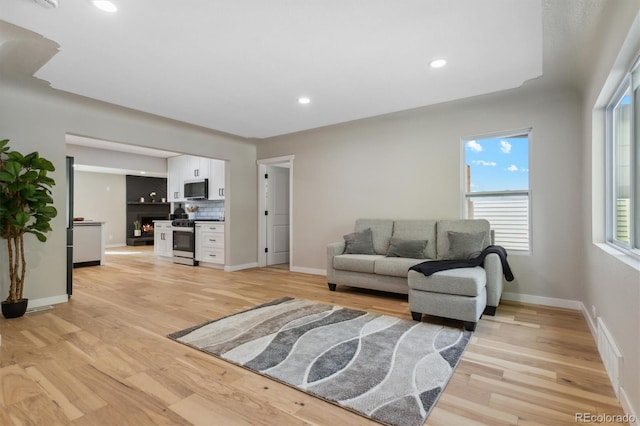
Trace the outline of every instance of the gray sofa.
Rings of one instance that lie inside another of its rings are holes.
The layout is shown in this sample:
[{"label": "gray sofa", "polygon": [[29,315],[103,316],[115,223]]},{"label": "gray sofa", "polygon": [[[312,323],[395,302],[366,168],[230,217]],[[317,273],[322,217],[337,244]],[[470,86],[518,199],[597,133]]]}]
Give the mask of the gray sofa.
[{"label": "gray sofa", "polygon": [[[417,220],[357,219],[354,235],[361,237],[370,228],[373,248],[369,254],[349,253],[352,243],[338,242],[329,244],[327,248],[327,282],[330,290],[335,291],[338,285],[378,290],[409,295],[409,303],[413,318],[419,320],[422,314],[426,314],[462,320],[466,329],[475,329],[475,325],[483,312],[493,315],[499,303],[503,287],[503,273],[500,258],[494,253],[487,255],[483,267],[454,269],[439,272],[427,277],[416,271],[409,272],[410,267],[424,261],[461,258],[470,255],[466,250],[479,251],[492,244],[492,233],[487,220]],[[403,255],[402,244],[414,244],[408,248],[413,257],[397,257],[398,252]],[[416,253],[415,241],[427,241],[421,253]],[[464,239],[475,235],[475,241],[468,241]],[[397,256],[388,256],[393,251]]]}]

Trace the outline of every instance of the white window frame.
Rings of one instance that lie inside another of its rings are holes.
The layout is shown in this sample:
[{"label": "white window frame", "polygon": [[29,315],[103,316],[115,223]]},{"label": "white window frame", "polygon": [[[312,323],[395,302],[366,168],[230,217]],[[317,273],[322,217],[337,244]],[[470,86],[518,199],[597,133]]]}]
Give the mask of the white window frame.
[{"label": "white window frame", "polygon": [[[625,74],[622,81],[605,107],[606,149],[606,203],[605,226],[607,243],[626,254],[640,258],[640,182],[640,137],[637,133],[640,125],[636,120],[640,120],[640,114],[635,109],[638,102],[633,91],[632,73],[636,70],[640,71],[640,58],[638,58]],[[613,111],[622,99],[628,89],[631,97],[631,127],[630,192],[630,214],[629,243],[627,244],[617,239],[615,235],[616,228],[615,224],[616,216],[616,156],[613,120]]]},{"label": "white window frame", "polygon": [[[528,196],[528,250],[508,249],[510,253],[523,254],[531,254],[533,250],[533,225],[531,179],[532,162],[531,161],[531,149],[533,133],[533,128],[529,128],[465,137],[461,139],[462,165],[461,169],[462,179],[462,187],[461,191],[462,195],[462,210],[464,218],[469,218],[468,202],[468,198],[487,197]],[[466,192],[466,143],[471,140],[478,140],[496,138],[507,138],[526,135],[528,140],[528,165],[529,171],[528,175],[527,190],[500,191]]]}]

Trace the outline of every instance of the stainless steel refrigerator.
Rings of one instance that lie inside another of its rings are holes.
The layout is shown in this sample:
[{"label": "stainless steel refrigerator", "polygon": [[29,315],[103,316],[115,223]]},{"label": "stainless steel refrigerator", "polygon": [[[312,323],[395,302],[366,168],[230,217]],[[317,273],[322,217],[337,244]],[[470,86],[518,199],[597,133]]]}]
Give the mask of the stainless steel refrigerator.
[{"label": "stainless steel refrigerator", "polygon": [[66,220],[67,222],[67,279],[67,293],[70,298],[72,294],[73,274],[73,219],[74,215],[73,211],[74,201],[74,158],[67,156],[66,159],[66,168],[67,216]]}]

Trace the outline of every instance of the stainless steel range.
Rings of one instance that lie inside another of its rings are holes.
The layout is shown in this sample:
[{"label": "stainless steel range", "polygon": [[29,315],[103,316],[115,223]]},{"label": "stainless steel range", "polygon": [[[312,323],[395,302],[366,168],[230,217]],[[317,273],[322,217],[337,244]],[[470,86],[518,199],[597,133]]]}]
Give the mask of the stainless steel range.
[{"label": "stainless steel range", "polygon": [[176,263],[193,266],[197,266],[198,262],[195,258],[195,221],[188,219],[177,219],[172,221],[173,235],[173,262]]}]

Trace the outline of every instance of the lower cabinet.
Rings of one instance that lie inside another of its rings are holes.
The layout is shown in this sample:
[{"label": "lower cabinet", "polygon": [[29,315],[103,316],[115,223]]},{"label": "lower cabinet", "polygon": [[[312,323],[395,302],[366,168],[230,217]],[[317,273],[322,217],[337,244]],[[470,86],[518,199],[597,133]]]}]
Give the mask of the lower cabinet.
[{"label": "lower cabinet", "polygon": [[225,262],[224,243],[225,224],[222,222],[200,222],[196,221],[195,238],[195,246],[196,244],[195,256],[196,260],[202,263],[207,263],[215,265],[223,266]]},{"label": "lower cabinet", "polygon": [[167,221],[154,221],[154,252],[156,256],[173,257],[173,232],[170,220]]},{"label": "lower cabinet", "polygon": [[74,222],[73,237],[74,241],[73,258],[73,267],[103,265],[105,262],[104,256],[105,250],[105,226],[103,222],[85,221],[87,222]]}]

